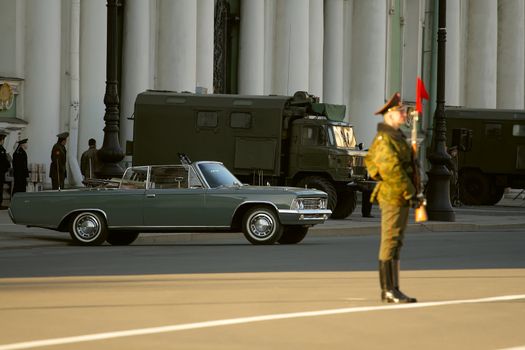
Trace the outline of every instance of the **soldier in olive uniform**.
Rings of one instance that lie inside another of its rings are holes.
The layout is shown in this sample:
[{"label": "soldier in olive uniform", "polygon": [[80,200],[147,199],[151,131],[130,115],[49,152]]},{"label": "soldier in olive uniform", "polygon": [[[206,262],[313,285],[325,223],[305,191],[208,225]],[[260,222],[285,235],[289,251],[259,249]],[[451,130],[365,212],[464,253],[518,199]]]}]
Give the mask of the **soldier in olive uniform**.
[{"label": "soldier in olive uniform", "polygon": [[28,162],[26,151],[28,138],[22,140],[18,141],[18,145],[13,155],[13,177],[14,181],[13,188],[13,195],[17,192],[26,192],[27,182],[27,178],[29,177]]},{"label": "soldier in olive uniform", "polygon": [[66,150],[65,145],[69,136],[69,132],[64,132],[57,135],[58,139],[57,142],[53,147],[51,153],[51,157],[50,176],[52,180],[52,190],[60,189],[64,188],[64,183],[66,176]]},{"label": "soldier in olive uniform", "polygon": [[409,207],[416,195],[416,191],[412,179],[413,166],[411,148],[399,126],[406,123],[407,113],[406,108],[401,101],[400,94],[396,92],[384,106],[374,114],[383,116],[384,120],[378,124],[376,135],[365,159],[366,166],[371,177],[378,182],[371,196],[371,201],[378,200],[381,212],[381,241],[379,255],[379,270],[382,301],[392,303],[410,303],[418,301],[401,292],[399,288],[399,267],[400,251],[403,244],[404,232],[408,221]]},{"label": "soldier in olive uniform", "polygon": [[5,180],[5,174],[11,166],[9,156],[6,151],[3,145],[7,135],[4,131],[0,131],[0,210],[7,209],[7,207],[2,205],[3,200],[3,196]]}]

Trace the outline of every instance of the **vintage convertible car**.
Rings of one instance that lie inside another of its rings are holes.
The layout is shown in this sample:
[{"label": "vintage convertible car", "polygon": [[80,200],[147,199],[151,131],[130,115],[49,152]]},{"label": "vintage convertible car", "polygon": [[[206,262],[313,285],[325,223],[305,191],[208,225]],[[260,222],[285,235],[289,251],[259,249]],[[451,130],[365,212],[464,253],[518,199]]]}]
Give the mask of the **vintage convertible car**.
[{"label": "vintage convertible car", "polygon": [[244,185],[220,162],[209,161],[187,162],[178,165],[138,166],[127,168],[120,181],[107,182],[101,186],[67,190],[15,193],[8,211],[13,223],[34,227],[41,227],[65,232],[69,231],[74,242],[83,245],[98,245],[106,241],[113,245],[126,245],[132,243],[141,232],[180,232],[223,231],[242,232],[252,244],[292,244],[300,242],[306,235],[309,227],[322,223],[330,216],[331,212],[327,207],[327,193],[318,190],[300,188]]}]

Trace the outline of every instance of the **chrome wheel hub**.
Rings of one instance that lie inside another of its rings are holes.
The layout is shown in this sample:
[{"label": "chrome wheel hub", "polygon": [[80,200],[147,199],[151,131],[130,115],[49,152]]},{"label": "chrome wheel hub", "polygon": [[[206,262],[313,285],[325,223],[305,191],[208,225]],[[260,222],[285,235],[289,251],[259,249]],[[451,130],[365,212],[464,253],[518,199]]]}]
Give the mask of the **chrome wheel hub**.
[{"label": "chrome wheel hub", "polygon": [[251,219],[250,224],[250,230],[255,237],[260,238],[264,238],[270,235],[274,229],[274,223],[271,217],[265,214],[257,214]]}]

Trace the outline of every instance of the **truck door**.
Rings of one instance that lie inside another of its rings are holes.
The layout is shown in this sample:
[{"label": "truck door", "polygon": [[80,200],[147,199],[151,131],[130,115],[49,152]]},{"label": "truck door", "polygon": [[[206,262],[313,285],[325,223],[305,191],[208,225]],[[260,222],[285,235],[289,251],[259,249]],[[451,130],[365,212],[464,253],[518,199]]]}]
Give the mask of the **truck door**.
[{"label": "truck door", "polygon": [[291,148],[295,156],[295,162],[297,167],[297,171],[305,170],[312,171],[325,171],[328,165],[327,150],[326,146],[327,140],[327,135],[324,126],[312,124],[303,124],[294,126],[294,135],[292,139],[292,144]]}]

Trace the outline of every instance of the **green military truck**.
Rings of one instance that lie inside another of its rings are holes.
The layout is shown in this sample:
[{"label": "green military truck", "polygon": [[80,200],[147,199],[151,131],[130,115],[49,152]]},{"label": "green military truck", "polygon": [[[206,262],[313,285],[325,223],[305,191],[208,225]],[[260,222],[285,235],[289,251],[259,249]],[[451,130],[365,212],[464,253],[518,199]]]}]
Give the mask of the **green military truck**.
[{"label": "green military truck", "polygon": [[521,189],[525,188],[525,110],[479,109],[456,107],[447,107],[445,111],[447,127],[447,142],[450,147],[454,147],[458,150],[457,163],[457,169],[459,177],[459,198],[462,203],[472,205],[492,205],[501,200],[505,188],[509,187]]},{"label": "green military truck", "polygon": [[215,160],[223,162],[241,181],[254,185],[281,185],[315,188],[328,193],[332,218],[346,218],[356,207],[356,191],[366,176],[364,161],[365,152],[357,145],[352,125],[343,121],[346,106],[320,103],[318,98],[303,92],[298,92],[291,96],[263,96],[179,93],[149,90],[138,95],[135,104],[133,141],[127,144],[127,154],[132,155],[132,165],[159,164],[178,164],[178,153],[185,153],[193,160]]}]

